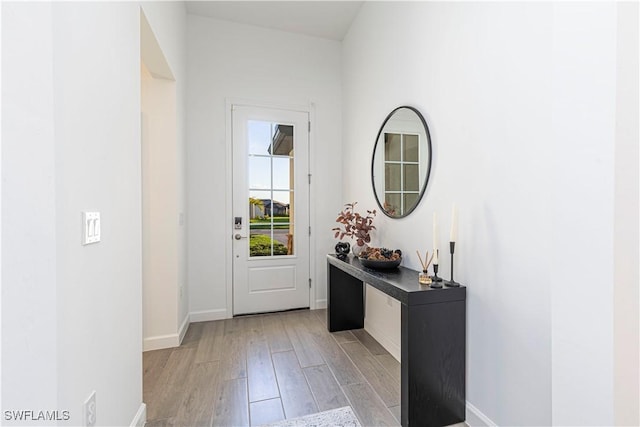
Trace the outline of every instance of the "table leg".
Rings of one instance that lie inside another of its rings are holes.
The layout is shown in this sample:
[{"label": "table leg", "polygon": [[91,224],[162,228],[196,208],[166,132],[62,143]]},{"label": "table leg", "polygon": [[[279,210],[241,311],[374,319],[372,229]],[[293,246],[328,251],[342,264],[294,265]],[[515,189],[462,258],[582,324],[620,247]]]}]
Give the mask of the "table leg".
[{"label": "table leg", "polygon": [[327,281],[328,279],[327,294],[327,326],[329,331],[332,332],[353,329],[359,329],[364,327],[364,309],[363,282],[360,280],[329,264],[328,263]]},{"label": "table leg", "polygon": [[466,327],[465,312],[465,301],[451,302],[409,306],[401,305],[401,422],[403,427],[414,426],[444,426],[465,421],[465,331]]}]

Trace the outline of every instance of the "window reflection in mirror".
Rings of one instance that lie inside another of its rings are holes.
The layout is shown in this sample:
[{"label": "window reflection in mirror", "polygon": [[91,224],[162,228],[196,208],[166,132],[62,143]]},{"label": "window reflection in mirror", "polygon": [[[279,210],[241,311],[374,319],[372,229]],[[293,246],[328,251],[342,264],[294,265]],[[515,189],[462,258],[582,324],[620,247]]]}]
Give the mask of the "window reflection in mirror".
[{"label": "window reflection in mirror", "polygon": [[372,163],[372,181],[377,202],[384,213],[388,216],[396,218],[403,217],[413,211],[419,202],[425,190],[430,172],[431,160],[431,145],[429,133],[425,120],[417,110],[411,107],[400,107],[391,112],[384,122],[379,132],[375,145]]}]

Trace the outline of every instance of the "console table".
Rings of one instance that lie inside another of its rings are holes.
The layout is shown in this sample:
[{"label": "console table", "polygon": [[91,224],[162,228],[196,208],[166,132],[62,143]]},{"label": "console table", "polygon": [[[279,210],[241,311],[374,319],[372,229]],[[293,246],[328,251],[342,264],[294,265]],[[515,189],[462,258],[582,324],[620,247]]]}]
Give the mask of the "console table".
[{"label": "console table", "polygon": [[364,267],[356,257],[350,256],[343,262],[334,255],[327,255],[327,324],[329,332],[363,328],[365,311],[364,282],[401,302],[401,426],[444,426],[465,421],[466,290],[465,286],[436,289],[418,283],[418,272],[404,267],[386,271],[374,270]]}]

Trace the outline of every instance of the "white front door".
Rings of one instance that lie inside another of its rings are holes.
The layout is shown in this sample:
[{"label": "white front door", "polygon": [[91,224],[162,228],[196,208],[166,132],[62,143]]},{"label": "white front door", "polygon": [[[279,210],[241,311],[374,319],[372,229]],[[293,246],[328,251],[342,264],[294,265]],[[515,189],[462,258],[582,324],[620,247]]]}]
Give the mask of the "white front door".
[{"label": "white front door", "polygon": [[304,112],[234,105],[232,109],[233,169],[233,219],[232,223],[233,249],[233,315],[309,307],[310,284],[309,265],[309,184],[308,178],[309,148],[308,112]]}]

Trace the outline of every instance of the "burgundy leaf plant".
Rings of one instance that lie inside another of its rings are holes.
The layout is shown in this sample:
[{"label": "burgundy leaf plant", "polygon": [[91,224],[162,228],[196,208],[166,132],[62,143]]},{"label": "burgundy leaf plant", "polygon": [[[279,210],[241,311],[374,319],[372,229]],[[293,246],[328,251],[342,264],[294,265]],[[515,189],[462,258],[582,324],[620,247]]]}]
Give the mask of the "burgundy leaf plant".
[{"label": "burgundy leaf plant", "polygon": [[373,225],[373,220],[376,214],[376,210],[371,211],[367,209],[367,215],[364,216],[354,210],[357,202],[355,202],[346,204],[344,209],[340,213],[336,220],[336,222],[342,225],[331,230],[336,232],[334,238],[338,238],[341,240],[345,237],[355,238],[358,246],[363,246],[371,242],[370,231],[377,228]]}]

